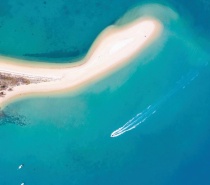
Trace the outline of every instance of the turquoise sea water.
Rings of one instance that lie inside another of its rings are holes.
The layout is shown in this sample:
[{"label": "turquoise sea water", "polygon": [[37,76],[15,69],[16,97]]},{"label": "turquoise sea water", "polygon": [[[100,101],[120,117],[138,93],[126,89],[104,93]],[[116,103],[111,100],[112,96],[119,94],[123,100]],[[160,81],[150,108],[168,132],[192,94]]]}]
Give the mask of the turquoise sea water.
[{"label": "turquoise sea water", "polygon": [[[103,185],[107,184],[136,185],[210,185],[209,173],[210,169],[209,156],[210,130],[209,119],[210,101],[209,97],[210,87],[208,80],[210,76],[208,36],[210,25],[207,21],[210,16],[208,9],[208,2],[202,1],[193,1],[193,3],[166,1],[156,2],[166,6],[154,5],[142,5],[147,2],[135,1],[117,1],[95,2],[71,1],[73,5],[66,1],[58,1],[53,4],[47,1],[28,3],[21,1],[2,3],[1,19],[12,26],[15,20],[19,33],[8,33],[3,25],[0,31],[1,42],[0,49],[2,54],[24,57],[28,52],[38,60],[56,61],[54,51],[61,51],[57,59],[63,60],[67,58],[81,57],[89,47],[98,33],[105,27],[123,16],[125,11],[140,4],[140,7],[129,13],[121,20],[121,24],[142,15],[154,16],[164,24],[164,31],[159,39],[128,65],[102,80],[94,82],[75,94],[68,93],[55,97],[50,96],[38,98],[29,98],[15,102],[6,107],[0,121],[0,165],[0,184],[5,185],[21,184],[23,182],[34,185],[38,184],[49,185],[59,184],[68,185]],[[148,115],[148,119],[134,129],[112,139],[109,135],[137,114],[143,111],[150,105],[155,105],[160,102],[155,114]],[[74,26],[72,33],[80,35],[79,28],[82,24],[84,28],[84,38],[70,35],[67,39],[67,23],[70,19],[74,19]],[[73,56],[67,50],[73,42],[80,52]],[[190,71],[194,72],[199,75],[192,81],[187,78]],[[34,27],[25,22],[28,17],[34,17]],[[93,27],[83,25],[84,18],[88,23],[90,19]],[[20,24],[28,30],[28,35],[22,33]],[[31,43],[21,43],[17,49],[13,42],[19,43],[18,40]],[[90,15],[97,10],[102,16]],[[24,164],[23,169],[17,170],[19,164]],[[48,39],[44,34],[48,35],[48,30],[52,32]],[[32,30],[36,33],[33,37],[29,34]],[[61,9],[61,5],[66,4],[66,9]],[[15,12],[20,15],[13,19]],[[56,15],[50,21],[51,14]],[[10,34],[14,35],[13,39],[9,38]],[[24,12],[28,16],[21,17]],[[74,16],[64,13],[71,12]],[[177,86],[178,81],[183,85]],[[176,90],[170,95],[172,89]],[[4,9],[10,9],[10,13]],[[37,10],[41,11],[37,16]],[[38,24],[43,30],[39,30]],[[51,29],[56,25],[55,30]],[[12,39],[9,43],[7,39]],[[77,41],[76,38],[82,39]]]}]

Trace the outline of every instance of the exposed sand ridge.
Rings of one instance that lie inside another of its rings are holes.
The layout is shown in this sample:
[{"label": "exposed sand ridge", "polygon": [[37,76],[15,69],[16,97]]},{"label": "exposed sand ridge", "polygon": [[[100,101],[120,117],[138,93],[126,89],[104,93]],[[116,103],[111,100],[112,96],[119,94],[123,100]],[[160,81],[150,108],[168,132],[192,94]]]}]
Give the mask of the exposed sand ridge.
[{"label": "exposed sand ridge", "polygon": [[[75,90],[75,89],[84,85],[93,80],[95,80],[104,76],[126,64],[137,55],[140,51],[146,47],[160,35],[162,28],[162,24],[158,21],[152,18],[141,18],[121,27],[110,26],[101,33],[96,40],[87,55],[83,60],[81,65],[77,66],[65,65],[61,65],[57,68],[51,64],[43,66],[43,64],[35,65],[31,63],[29,64],[14,63],[12,58],[0,58],[0,74],[2,73],[14,76],[21,76],[22,78],[33,79],[39,79],[39,83],[18,84],[20,86],[14,86],[12,91],[7,91],[3,97],[0,97],[0,107],[5,106],[8,101],[18,97],[22,97],[23,95],[40,94],[52,92]],[[15,62],[18,59],[14,59]]]}]

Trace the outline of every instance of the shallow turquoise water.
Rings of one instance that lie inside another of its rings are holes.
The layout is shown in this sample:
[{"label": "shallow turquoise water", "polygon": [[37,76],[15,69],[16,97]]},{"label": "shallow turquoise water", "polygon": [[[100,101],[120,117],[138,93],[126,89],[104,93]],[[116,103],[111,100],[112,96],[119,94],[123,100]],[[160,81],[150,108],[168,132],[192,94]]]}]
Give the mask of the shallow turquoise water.
[{"label": "shallow turquoise water", "polygon": [[0,2],[0,54],[4,55],[13,56],[30,60],[54,62],[66,62],[78,60],[86,54],[92,43],[100,32],[109,25],[113,24],[129,9],[138,5],[150,3],[157,3],[169,6],[176,10],[185,21],[193,27],[193,30],[197,32],[200,39],[203,36],[210,38],[208,32],[210,28],[210,23],[208,20],[210,3],[206,0],[194,0],[192,4],[187,0],[178,1],[172,0],[160,0],[156,1],[144,0],[145,1],[137,0],[110,0],[104,1],[90,0],[92,1],[82,0],[78,1],[56,0],[52,2],[47,0],[37,0],[33,2],[29,2],[26,0],[18,0],[14,1],[10,0],[4,0]]},{"label": "shallow turquoise water", "polygon": [[[208,173],[210,169],[209,158],[209,134],[210,86],[208,81],[210,74],[208,47],[205,35],[205,30],[201,30],[202,24],[194,28],[189,20],[189,16],[185,19],[180,7],[180,16],[178,20],[173,12],[156,6],[145,7],[147,16],[153,14],[164,23],[165,29],[160,38],[127,66],[103,80],[95,82],[75,94],[66,94],[55,97],[30,98],[15,102],[10,105],[4,110],[8,118],[1,120],[0,137],[1,154],[0,159],[0,184],[9,185],[24,183],[29,184],[95,185],[99,184],[146,185],[174,185],[199,184],[206,185],[210,184],[210,179]],[[146,109],[149,105],[153,105],[158,102],[162,102],[155,114],[150,116],[146,121],[134,129],[116,138],[111,138],[110,134],[115,130],[123,125],[138,113]],[[165,101],[162,101],[169,92],[177,86],[177,81],[186,77],[189,71],[197,71],[199,75],[184,88],[180,88]],[[16,169],[21,163],[25,165],[21,171]],[[139,14],[145,14],[141,9]],[[20,126],[19,122],[27,125]],[[125,5],[124,10],[129,6]]]}]

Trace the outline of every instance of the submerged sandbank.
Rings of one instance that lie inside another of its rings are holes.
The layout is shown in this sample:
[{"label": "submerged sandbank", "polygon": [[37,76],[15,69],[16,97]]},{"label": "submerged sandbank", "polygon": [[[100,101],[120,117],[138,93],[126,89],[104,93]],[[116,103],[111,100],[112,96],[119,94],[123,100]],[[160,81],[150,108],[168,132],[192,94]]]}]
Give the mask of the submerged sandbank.
[{"label": "submerged sandbank", "polygon": [[16,76],[33,77],[34,79],[39,78],[44,78],[51,79],[48,81],[41,81],[38,83],[25,84],[13,87],[13,91],[9,91],[2,97],[0,97],[0,107],[2,108],[10,100],[32,94],[53,92],[74,90],[82,85],[86,84],[92,80],[97,79],[115,70],[129,62],[133,58],[160,35],[162,28],[162,24],[158,21],[152,18],[141,18],[120,27],[111,26],[104,30],[98,37],[85,58],[80,62],[78,66],[66,65],[67,64],[62,65],[44,64],[35,64],[31,63],[27,64],[20,63],[15,63],[16,59],[8,58],[4,57],[0,58],[0,73]]}]

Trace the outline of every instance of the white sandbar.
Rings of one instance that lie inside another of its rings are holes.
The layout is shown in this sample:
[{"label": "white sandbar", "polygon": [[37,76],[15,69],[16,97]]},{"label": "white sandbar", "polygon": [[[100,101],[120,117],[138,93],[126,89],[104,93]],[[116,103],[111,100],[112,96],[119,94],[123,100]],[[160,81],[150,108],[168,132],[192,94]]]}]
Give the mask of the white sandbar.
[{"label": "white sandbar", "polygon": [[3,108],[10,100],[27,95],[40,93],[38,94],[67,90],[74,90],[89,82],[94,79],[97,79],[128,63],[133,58],[143,49],[146,47],[160,35],[162,28],[162,24],[157,20],[150,18],[142,18],[121,27],[111,26],[103,31],[96,40],[85,58],[80,63],[78,66],[66,65],[40,64],[36,64],[32,63],[24,64],[20,62],[16,63],[17,59],[9,58],[4,57],[0,58],[0,72],[6,72],[12,74],[20,74],[24,76],[40,77],[53,79],[49,82],[43,82],[36,84],[23,85],[14,87],[12,91],[6,92],[5,96],[0,98],[0,107]]}]

